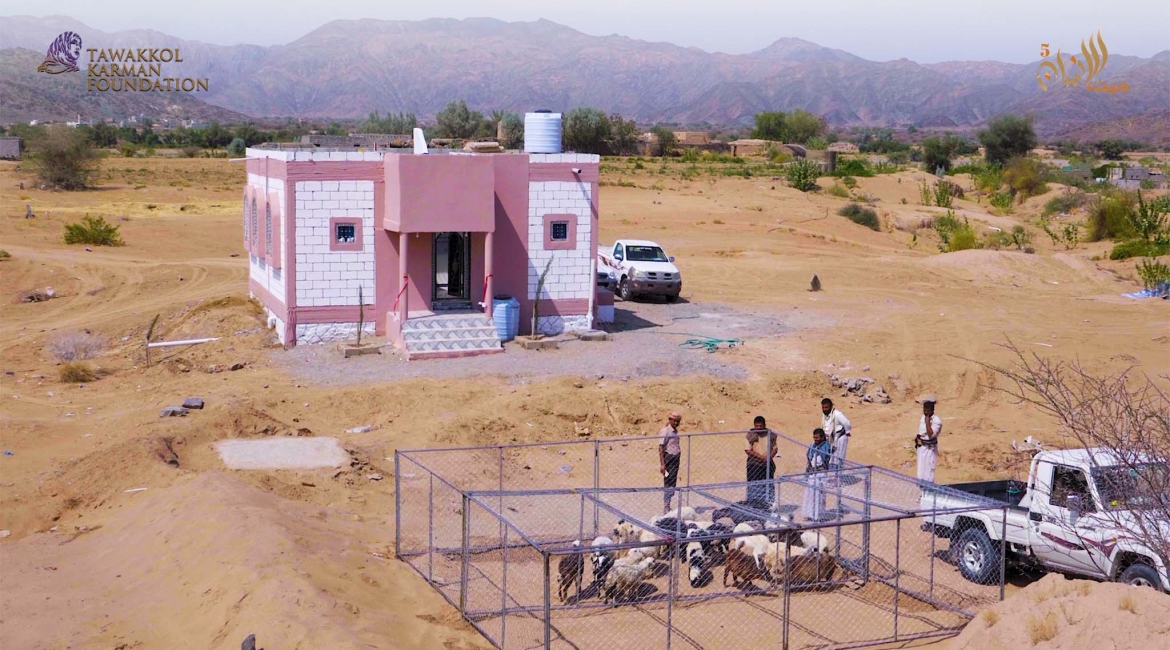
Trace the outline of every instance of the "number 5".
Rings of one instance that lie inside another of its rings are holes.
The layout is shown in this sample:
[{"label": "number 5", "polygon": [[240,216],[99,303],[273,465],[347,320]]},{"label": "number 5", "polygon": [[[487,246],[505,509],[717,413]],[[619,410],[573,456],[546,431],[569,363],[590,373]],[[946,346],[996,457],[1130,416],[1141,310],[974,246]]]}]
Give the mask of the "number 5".
[{"label": "number 5", "polygon": [[1043,44],[1042,42],[1041,47],[1041,57],[1046,58],[1050,53],[1048,44]]}]

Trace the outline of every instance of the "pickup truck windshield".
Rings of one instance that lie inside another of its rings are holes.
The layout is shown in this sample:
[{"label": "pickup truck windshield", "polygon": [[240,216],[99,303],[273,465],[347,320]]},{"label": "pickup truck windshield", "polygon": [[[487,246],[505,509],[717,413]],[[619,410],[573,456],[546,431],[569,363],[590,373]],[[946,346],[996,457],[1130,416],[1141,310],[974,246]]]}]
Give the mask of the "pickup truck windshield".
[{"label": "pickup truck windshield", "polygon": [[631,245],[626,247],[626,261],[643,261],[666,262],[669,260],[661,248],[654,246],[639,246]]},{"label": "pickup truck windshield", "polygon": [[1156,505],[1160,498],[1165,498],[1164,492],[1170,480],[1170,470],[1164,463],[1148,463],[1131,466],[1096,467],[1092,469],[1092,474],[1105,507],[1112,510],[1139,509]]}]

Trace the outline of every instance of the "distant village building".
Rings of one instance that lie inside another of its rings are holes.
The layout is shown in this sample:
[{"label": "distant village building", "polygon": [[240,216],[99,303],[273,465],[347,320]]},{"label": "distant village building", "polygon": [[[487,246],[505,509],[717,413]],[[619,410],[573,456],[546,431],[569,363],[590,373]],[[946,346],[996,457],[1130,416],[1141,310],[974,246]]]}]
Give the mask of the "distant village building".
[{"label": "distant village building", "polygon": [[759,139],[741,139],[729,143],[731,150],[732,156],[743,157],[757,155],[761,155],[770,143],[770,141]]},{"label": "distant village building", "polygon": [[21,155],[22,143],[20,137],[8,136],[4,136],[0,138],[0,159],[8,159],[13,160],[20,159]]},{"label": "distant village building", "polygon": [[839,153],[847,153],[854,154],[859,153],[859,149],[857,145],[851,142],[839,141],[831,144],[827,147],[827,151],[833,151]]},{"label": "distant village building", "polygon": [[684,131],[673,131],[677,144],[681,146],[698,146],[710,144],[710,135],[706,132]]}]

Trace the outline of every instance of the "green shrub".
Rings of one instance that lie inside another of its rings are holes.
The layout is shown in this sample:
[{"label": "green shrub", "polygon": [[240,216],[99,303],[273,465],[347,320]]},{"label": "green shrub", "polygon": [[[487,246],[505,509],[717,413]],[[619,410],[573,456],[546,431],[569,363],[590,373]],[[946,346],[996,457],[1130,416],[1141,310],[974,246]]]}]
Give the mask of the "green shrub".
[{"label": "green shrub", "polygon": [[982,191],[986,193],[990,193],[997,192],[1002,186],[1004,182],[1004,175],[1003,168],[998,165],[987,165],[981,167],[974,173],[973,178],[977,187]]},{"label": "green shrub", "polygon": [[898,172],[898,165],[891,161],[887,162],[879,162],[874,165],[872,170],[874,174],[892,174]]},{"label": "green shrub", "polygon": [[1075,223],[1066,223],[1059,233],[1053,231],[1050,227],[1048,220],[1041,220],[1041,226],[1044,231],[1051,239],[1054,245],[1058,245],[1063,244],[1066,250],[1072,250],[1076,248],[1079,242],[1079,226]]},{"label": "green shrub", "polygon": [[119,227],[107,223],[103,217],[91,217],[87,215],[82,221],[65,225],[64,244],[83,244],[99,246],[122,246],[124,243],[118,231]]},{"label": "green shrub", "polygon": [[847,188],[852,189],[856,187],[858,183],[854,177],[850,176],[845,176],[842,178],[842,182]]},{"label": "green shrub", "polygon": [[920,197],[920,202],[922,205],[929,206],[933,204],[934,200],[933,191],[927,181],[924,178],[919,185]]},{"label": "green shrub", "polygon": [[838,214],[845,217],[858,224],[869,228],[875,231],[880,231],[880,222],[876,213],[872,208],[864,207],[857,203],[850,203],[838,210]]},{"label": "green shrub", "polygon": [[645,165],[640,160],[636,160],[634,164],[634,169],[637,170],[641,170],[645,169]]},{"label": "green shrub", "polygon": [[1144,179],[1139,182],[1139,187],[1144,190],[1151,190],[1155,189],[1156,185],[1154,181],[1149,179]]},{"label": "green shrub", "polygon": [[699,177],[700,173],[698,167],[693,165],[686,168],[682,171],[680,175],[681,179],[686,180],[692,180]]},{"label": "green shrub", "polygon": [[246,143],[244,139],[237,137],[230,142],[227,149],[229,155],[235,157],[243,155],[246,149]]},{"label": "green shrub", "polygon": [[787,165],[785,175],[790,186],[803,192],[811,191],[817,187],[816,181],[820,174],[820,167],[814,162],[806,159],[802,159]]},{"label": "green shrub", "polygon": [[845,188],[838,184],[834,184],[825,192],[832,196],[840,198],[849,198],[851,193]]},{"label": "green shrub", "polygon": [[874,173],[865,160],[858,158],[849,158],[842,160],[838,160],[833,175],[840,177],[849,176],[872,177]]},{"label": "green shrub", "polygon": [[131,158],[135,157],[138,151],[138,147],[134,143],[128,142],[121,142],[118,146],[119,151],[122,156],[127,158]]},{"label": "green shrub", "polygon": [[990,204],[995,208],[1005,213],[1010,212],[1014,198],[1010,190],[1002,190],[993,194],[989,200]]},{"label": "green shrub", "polygon": [[4,260],[9,259],[11,258],[11,254],[7,251],[2,249],[0,249],[0,260]]},{"label": "green shrub", "polygon": [[1032,196],[1037,196],[1046,192],[1045,173],[1043,166],[1038,160],[1022,157],[1011,159],[1004,173],[1004,180],[1013,191],[1018,200],[1022,202]]},{"label": "green shrub", "polygon": [[1112,260],[1122,260],[1137,257],[1157,257],[1170,254],[1170,242],[1160,243],[1138,239],[1134,239],[1114,245],[1108,257]]},{"label": "green shrub", "polygon": [[1152,289],[1164,283],[1170,282],[1170,265],[1165,264],[1156,260],[1144,259],[1137,264],[1136,269],[1145,289]]},{"label": "green shrub", "polygon": [[1146,241],[1164,241],[1170,239],[1170,234],[1167,230],[1166,216],[1170,209],[1170,198],[1160,197],[1149,202],[1145,202],[1139,190],[1137,195],[1138,207],[1137,211],[1132,211],[1127,215],[1133,228],[1136,232],[1138,237]]},{"label": "green shrub", "polygon": [[933,227],[940,236],[940,251],[949,252],[977,248],[979,244],[974,229],[965,217],[960,221],[950,209],[946,214],[935,218]]},{"label": "green shrub", "polygon": [[1055,214],[1067,214],[1085,205],[1087,201],[1087,197],[1085,193],[1081,192],[1067,192],[1049,200],[1043,209],[1042,216],[1046,217]]},{"label": "green shrub", "polygon": [[192,146],[181,147],[180,152],[183,157],[190,158],[194,158],[198,156],[200,152],[200,147]]},{"label": "green shrub", "polygon": [[937,206],[949,209],[953,206],[952,190],[949,182],[944,179],[940,179],[935,185],[934,193],[935,195],[935,201]]},{"label": "green shrub", "polygon": [[1031,242],[1031,234],[1021,225],[1016,225],[1009,231],[998,231],[988,234],[984,240],[984,247],[995,249],[1014,247],[1018,250],[1023,251]]},{"label": "green shrub", "polygon": [[1129,193],[1111,190],[1098,195],[1090,204],[1086,221],[1088,241],[1099,241],[1109,239],[1117,239],[1122,240],[1136,237],[1137,233],[1133,226],[1132,215],[1135,211],[1135,196]]}]

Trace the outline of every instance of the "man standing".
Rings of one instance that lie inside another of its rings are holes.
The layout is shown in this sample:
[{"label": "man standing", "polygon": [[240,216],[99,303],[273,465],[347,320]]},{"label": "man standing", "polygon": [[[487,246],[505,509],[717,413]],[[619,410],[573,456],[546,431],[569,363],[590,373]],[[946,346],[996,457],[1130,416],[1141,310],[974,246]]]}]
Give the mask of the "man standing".
[{"label": "man standing", "polygon": [[832,447],[832,456],[830,463],[830,469],[840,469],[845,461],[848,443],[851,433],[851,424],[847,417],[834,407],[832,400],[824,397],[821,402],[823,417],[822,428],[825,432]]},{"label": "man standing", "polygon": [[923,402],[923,413],[915,442],[917,457],[917,477],[919,481],[933,482],[938,458],[938,437],[941,432],[942,424],[941,418],[935,414],[935,396],[928,396]]},{"label": "man standing", "polygon": [[771,482],[775,475],[776,464],[774,460],[778,453],[776,433],[767,428],[764,416],[755,416],[752,429],[747,433],[746,463],[747,501],[757,508],[767,508],[772,506],[774,499],[774,486]]},{"label": "man standing", "polygon": [[660,470],[663,475],[664,493],[664,513],[669,513],[680,464],[681,450],[678,428],[681,422],[681,415],[677,412],[671,412],[668,418],[668,424],[661,429],[659,450],[660,462]]}]

